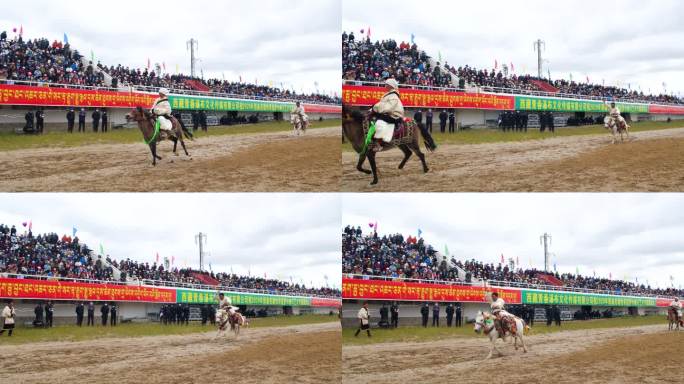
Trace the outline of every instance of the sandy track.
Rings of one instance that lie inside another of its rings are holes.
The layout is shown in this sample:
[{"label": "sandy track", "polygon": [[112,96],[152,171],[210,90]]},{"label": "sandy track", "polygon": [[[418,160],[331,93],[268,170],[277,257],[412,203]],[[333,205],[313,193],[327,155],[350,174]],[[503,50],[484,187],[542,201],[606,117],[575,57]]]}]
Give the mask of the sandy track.
[{"label": "sandy track", "polygon": [[152,167],[149,149],[143,143],[131,144],[108,144],[84,146],[69,148],[44,148],[0,152],[0,191],[9,191],[238,191],[335,191],[339,189],[339,180],[341,175],[339,142],[340,128],[311,129],[304,137],[292,137],[290,132],[216,136],[202,138],[187,144],[192,161],[183,154],[177,157],[171,155],[172,142],[163,142],[158,153],[164,158],[156,167]]},{"label": "sandy track", "polygon": [[530,141],[468,145],[441,145],[435,153],[426,155],[431,172],[423,175],[419,160],[414,155],[403,170],[396,169],[403,156],[399,149],[381,153],[378,157],[380,183],[369,187],[370,177],[357,171],[355,167],[358,156],[352,152],[343,153],[342,191],[441,191],[517,191],[521,192],[546,191],[684,191],[684,128],[635,132],[631,142],[613,146],[608,135],[593,135],[562,137]]},{"label": "sandy track", "polygon": [[529,353],[516,352],[511,344],[499,344],[504,356],[485,361],[489,346],[486,337],[470,338],[463,337],[424,343],[386,343],[367,346],[343,346],[343,383],[375,383],[417,382],[424,383],[466,382],[509,383],[647,383],[680,382],[681,376],[672,375],[673,370],[681,371],[681,357],[684,332],[674,333],[663,331],[667,327],[664,325],[560,332],[541,335],[532,335],[527,338]]},{"label": "sandy track", "polygon": [[228,377],[238,378],[238,383],[274,383],[293,382],[302,383],[341,382],[340,366],[341,334],[339,322],[294,326],[245,329],[237,340],[232,336],[214,341],[215,332],[181,335],[132,338],[113,338],[76,342],[58,342],[36,343],[13,346],[0,346],[0,379],[7,382],[20,383],[64,383],[87,382],[110,383],[220,383],[229,382]]}]

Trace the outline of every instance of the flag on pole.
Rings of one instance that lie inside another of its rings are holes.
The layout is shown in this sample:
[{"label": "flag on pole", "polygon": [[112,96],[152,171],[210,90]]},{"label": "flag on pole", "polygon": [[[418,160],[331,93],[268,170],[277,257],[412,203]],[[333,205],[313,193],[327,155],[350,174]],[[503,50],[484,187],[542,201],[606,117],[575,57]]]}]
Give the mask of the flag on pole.
[{"label": "flag on pole", "polygon": [[21,36],[23,36],[23,25],[20,25],[20,29],[19,34]]},{"label": "flag on pole", "polygon": [[438,58],[439,62],[442,62],[442,56],[441,51],[442,50],[438,51]]},{"label": "flag on pole", "polygon": [[414,33],[411,33],[411,44],[415,44],[415,40],[414,42],[415,37]]},{"label": "flag on pole", "polygon": [[93,62],[94,64],[95,59],[94,52],[91,48],[91,62]]},{"label": "flag on pole", "polygon": [[502,252],[501,257],[501,262],[503,265],[504,261],[504,256]]},{"label": "flag on pole", "polygon": [[32,229],[32,220],[30,220],[29,223],[28,227],[30,232]]},{"label": "flag on pole", "polygon": [[496,70],[498,67],[498,62],[496,58],[495,60],[495,64],[494,69]]},{"label": "flag on pole", "polygon": [[166,70],[165,62],[162,62],[162,67],[165,72]]},{"label": "flag on pole", "polygon": [[422,234],[422,231],[419,227],[417,233],[419,238],[420,238]]},{"label": "flag on pole", "polygon": [[446,243],[445,246],[445,255],[449,255],[448,247]]},{"label": "flag on pole", "polygon": [[77,229],[74,225],[72,228],[72,237],[75,237],[76,235]]},{"label": "flag on pole", "polygon": [[519,266],[520,265],[519,261],[519,257],[517,255],[516,258],[516,265]]},{"label": "flag on pole", "polygon": [[159,255],[157,251],[156,256],[156,263],[159,263]]},{"label": "flag on pole", "polygon": [[102,243],[100,243],[99,246],[100,250],[100,254],[102,255],[106,254],[104,252],[104,249]]},{"label": "flag on pole", "polygon": [[553,268],[554,266],[554,271],[557,272],[557,266],[555,262],[554,263]]},{"label": "flag on pole", "polygon": [[577,275],[581,274],[579,273],[579,269],[577,265],[576,268],[576,275]]},{"label": "flag on pole", "polygon": [[371,27],[369,26],[367,30],[367,38],[370,39],[371,37]]},{"label": "flag on pole", "polygon": [[147,63],[147,68],[149,71],[151,64],[150,59],[148,56]]},{"label": "flag on pole", "polygon": [[179,72],[179,67],[177,63],[176,65],[176,74],[180,73]]},{"label": "flag on pole", "polygon": [[171,261],[172,266],[175,262],[175,256],[172,255],[171,260]]},{"label": "flag on pole", "polygon": [[510,63],[511,71],[512,72],[516,71],[515,70],[514,64],[512,62]]},{"label": "flag on pole", "polygon": [[68,38],[66,33],[64,33],[63,38],[63,40],[64,44],[68,44]]}]

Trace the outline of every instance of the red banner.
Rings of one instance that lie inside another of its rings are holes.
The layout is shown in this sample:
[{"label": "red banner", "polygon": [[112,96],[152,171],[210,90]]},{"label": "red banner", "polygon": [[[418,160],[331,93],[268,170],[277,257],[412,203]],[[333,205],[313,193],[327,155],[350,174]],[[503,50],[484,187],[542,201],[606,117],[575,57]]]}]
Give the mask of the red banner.
[{"label": "red banner", "polygon": [[656,306],[659,307],[669,307],[670,303],[674,300],[670,299],[658,298],[656,300]]},{"label": "red banner", "polygon": [[342,109],[341,105],[329,105],[309,104],[304,103],[304,108],[306,113],[334,113],[341,114]]},{"label": "red banner", "polygon": [[506,303],[517,304],[521,303],[521,291],[509,289],[477,287],[453,284],[448,285],[394,281],[372,280],[355,279],[343,278],[342,287],[342,298],[347,299],[377,299],[384,300],[417,301],[458,302],[487,302],[487,293],[496,291]]},{"label": "red banner", "polygon": [[0,297],[5,298],[32,299],[114,301],[145,302],[176,303],[176,293],[174,289],[106,284],[95,284],[59,281],[4,278],[0,278]]},{"label": "red banner", "polygon": [[[503,95],[459,92],[422,90],[401,88],[399,92],[401,96],[402,103],[406,107],[462,108],[475,109],[506,110],[511,110],[515,109],[515,97]],[[343,85],[343,104],[358,106],[370,106],[376,103],[382,96],[386,92],[384,88],[379,87],[361,86]]]},{"label": "red banner", "polygon": [[336,307],[334,308],[340,307],[342,303],[340,299],[335,299],[321,298],[313,297],[311,300],[311,306],[316,307]]},{"label": "red banner", "polygon": [[684,106],[674,106],[654,105],[649,105],[648,112],[654,114],[684,114]]},{"label": "red banner", "polygon": [[84,90],[35,86],[25,86],[0,84],[0,104],[13,105],[49,106],[70,107],[98,107],[131,108],[138,106],[151,106],[155,99],[156,95],[137,92],[122,92],[99,90]]}]

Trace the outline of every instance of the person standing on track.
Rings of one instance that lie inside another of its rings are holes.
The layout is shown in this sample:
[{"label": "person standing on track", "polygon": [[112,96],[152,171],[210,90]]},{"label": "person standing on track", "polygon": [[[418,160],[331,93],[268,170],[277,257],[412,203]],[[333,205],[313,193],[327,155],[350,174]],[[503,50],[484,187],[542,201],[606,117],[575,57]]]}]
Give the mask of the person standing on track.
[{"label": "person standing on track", "polygon": [[94,319],[95,307],[93,302],[92,301],[88,303],[87,322],[87,326],[94,326]]},{"label": "person standing on track", "polygon": [[356,338],[362,330],[366,330],[368,337],[371,337],[370,326],[370,320],[368,308],[368,303],[364,302],[362,306],[357,315],[360,322],[359,327],[355,334]]},{"label": "person standing on track", "polygon": [[423,303],[425,304],[421,307],[420,313],[421,312],[422,321],[422,325],[423,327],[427,327],[429,315],[429,307],[427,303]]},{"label": "person standing on track", "polygon": [[108,130],[108,115],[106,110],[104,109],[103,109],[101,117],[102,125],[101,133],[106,133]]},{"label": "person standing on track", "polygon": [[53,325],[53,316],[54,310],[53,305],[51,301],[48,301],[45,307],[45,319],[46,319],[45,323],[45,327],[52,327]]},{"label": "person standing on track", "polygon": [[84,306],[82,302],[79,302],[77,305],[75,310],[77,318],[77,326],[81,327],[82,326],[84,311]]},{"label": "person standing on track", "polygon": [[78,128],[78,132],[82,132],[85,133],[85,127],[86,117],[86,113],[84,108],[81,108],[79,112]]},{"label": "person standing on track", "polygon": [[117,322],[117,309],[116,304],[117,303],[113,302],[110,307],[110,326],[116,326]]},{"label": "person standing on track", "polygon": [[74,124],[75,120],[75,116],[74,109],[70,108],[67,113],[66,115],[67,123],[67,127],[68,133],[73,133]]},{"label": "person standing on track", "polygon": [[109,307],[107,302],[104,302],[102,306],[101,307],[102,322],[102,326],[106,326],[109,313]]},{"label": "person standing on track", "polygon": [[433,313],[432,326],[435,327],[433,326],[439,327],[439,323],[440,309],[439,304],[436,302],[435,302],[432,309]]},{"label": "person standing on track", "polygon": [[3,328],[0,332],[1,336],[7,329],[8,333],[8,337],[12,336],[13,331],[15,324],[15,311],[14,304],[12,299],[7,301],[7,305],[4,308],[1,315],[4,319],[4,323]]},{"label": "person standing on track", "polygon": [[429,132],[432,133],[433,119],[433,113],[431,108],[429,108],[426,114],[426,127]]},{"label": "person standing on track", "polygon": [[398,326],[399,314],[399,310],[397,302],[393,302],[390,308],[391,320],[391,327],[393,328],[397,328]]},{"label": "person standing on track", "polygon": [[447,327],[451,327],[452,325],[454,312],[454,308],[452,304],[453,303],[448,303],[448,304],[445,311],[446,311],[446,315]]}]

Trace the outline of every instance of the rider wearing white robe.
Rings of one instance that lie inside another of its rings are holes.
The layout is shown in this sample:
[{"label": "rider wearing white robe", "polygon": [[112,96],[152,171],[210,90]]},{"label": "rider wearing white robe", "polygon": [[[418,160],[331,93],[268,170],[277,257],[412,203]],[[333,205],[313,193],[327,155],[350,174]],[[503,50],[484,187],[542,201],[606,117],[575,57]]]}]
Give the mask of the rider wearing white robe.
[{"label": "rider wearing white robe", "polygon": [[160,124],[160,129],[165,130],[172,130],[172,123],[168,116],[171,116],[172,109],[168,99],[169,90],[165,88],[159,88],[159,97],[154,102],[151,111],[157,118]]},{"label": "rider wearing white robe", "polygon": [[669,306],[677,312],[679,318],[683,317],[682,316],[682,304],[679,300],[678,298],[675,298],[670,304]]},{"label": "rider wearing white robe", "polygon": [[219,293],[219,310],[223,310],[228,312],[231,316],[235,314],[236,310],[236,307],[233,307],[232,304],[231,300],[227,295],[226,297],[223,293]]},{"label": "rider wearing white robe", "polygon": [[298,100],[296,103],[296,107],[292,114],[297,117],[303,122],[307,122],[308,121],[308,117],[305,112],[304,108]]},{"label": "rider wearing white robe", "polygon": [[398,82],[394,79],[390,78],[384,82],[388,90],[376,104],[372,107],[372,111],[379,117],[375,123],[376,130],[374,136],[375,139],[379,139],[387,143],[391,142],[394,132],[395,124],[384,119],[393,121],[403,119],[404,115],[404,108],[400,99]]},{"label": "rider wearing white robe", "polygon": [[617,124],[618,121],[622,123],[626,123],[626,122],[622,116],[621,117],[620,111],[618,107],[617,108],[614,102],[611,102],[610,106],[606,101],[605,101],[604,102],[604,106],[605,104],[609,111],[609,115],[614,121],[617,120],[615,123]]}]

